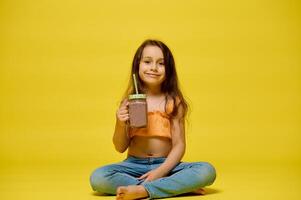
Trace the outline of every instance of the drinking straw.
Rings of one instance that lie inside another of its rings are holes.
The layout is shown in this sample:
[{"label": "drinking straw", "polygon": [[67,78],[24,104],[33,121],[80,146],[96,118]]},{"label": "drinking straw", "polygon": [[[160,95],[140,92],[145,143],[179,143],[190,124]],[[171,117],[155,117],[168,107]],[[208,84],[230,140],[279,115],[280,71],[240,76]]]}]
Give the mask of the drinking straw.
[{"label": "drinking straw", "polygon": [[136,93],[137,94],[138,94],[138,90],[136,78],[135,74],[133,74],[134,85]]}]

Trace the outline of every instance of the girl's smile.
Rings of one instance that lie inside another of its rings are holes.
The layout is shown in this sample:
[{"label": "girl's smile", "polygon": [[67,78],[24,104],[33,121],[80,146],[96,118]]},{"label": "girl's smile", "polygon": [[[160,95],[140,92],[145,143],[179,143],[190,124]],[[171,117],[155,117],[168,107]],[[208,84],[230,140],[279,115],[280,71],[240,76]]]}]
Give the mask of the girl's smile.
[{"label": "girl's smile", "polygon": [[160,76],[160,74],[149,73],[145,73],[147,76],[156,78]]}]

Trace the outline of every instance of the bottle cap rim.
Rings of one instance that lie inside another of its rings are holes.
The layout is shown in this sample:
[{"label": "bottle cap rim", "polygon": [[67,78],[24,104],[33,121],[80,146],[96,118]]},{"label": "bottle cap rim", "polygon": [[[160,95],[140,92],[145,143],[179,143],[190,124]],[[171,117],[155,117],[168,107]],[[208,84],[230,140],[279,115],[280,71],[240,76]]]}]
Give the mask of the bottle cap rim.
[{"label": "bottle cap rim", "polygon": [[129,100],[136,99],[146,99],[146,94],[131,94],[133,95],[129,95]]}]

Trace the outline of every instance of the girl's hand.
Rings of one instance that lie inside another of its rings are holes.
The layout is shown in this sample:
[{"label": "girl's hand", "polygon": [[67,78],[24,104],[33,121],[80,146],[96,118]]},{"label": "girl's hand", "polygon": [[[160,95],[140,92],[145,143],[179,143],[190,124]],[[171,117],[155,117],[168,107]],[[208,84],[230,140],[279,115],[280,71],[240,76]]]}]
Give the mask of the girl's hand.
[{"label": "girl's hand", "polygon": [[125,99],[121,104],[119,108],[116,113],[117,123],[122,126],[125,126],[129,118],[129,114],[128,107],[129,103],[127,99]]},{"label": "girl's hand", "polygon": [[157,179],[162,178],[164,176],[159,170],[155,169],[153,170],[152,170],[146,173],[138,178],[139,180],[144,179],[146,179],[143,181],[153,181]]}]

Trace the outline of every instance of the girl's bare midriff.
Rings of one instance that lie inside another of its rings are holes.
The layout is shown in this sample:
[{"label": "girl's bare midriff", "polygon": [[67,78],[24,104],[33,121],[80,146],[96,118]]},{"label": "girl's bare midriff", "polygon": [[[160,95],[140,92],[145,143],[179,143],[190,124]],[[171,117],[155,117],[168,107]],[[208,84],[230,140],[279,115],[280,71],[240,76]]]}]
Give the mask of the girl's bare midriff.
[{"label": "girl's bare midriff", "polygon": [[145,158],[146,157],[167,157],[171,149],[172,145],[171,141],[169,138],[159,137],[152,137],[134,136],[131,140],[130,145],[128,151],[128,155],[132,156]]}]

